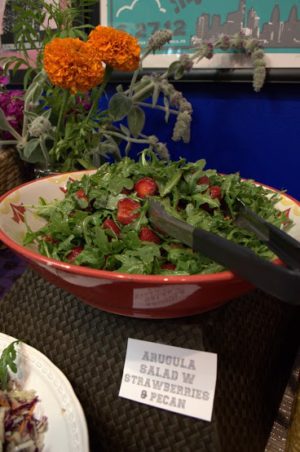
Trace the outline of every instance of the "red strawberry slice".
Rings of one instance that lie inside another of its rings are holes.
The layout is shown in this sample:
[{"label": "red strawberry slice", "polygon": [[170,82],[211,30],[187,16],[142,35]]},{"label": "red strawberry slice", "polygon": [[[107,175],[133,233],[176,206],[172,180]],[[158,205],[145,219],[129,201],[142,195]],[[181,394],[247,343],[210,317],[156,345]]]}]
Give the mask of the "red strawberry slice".
[{"label": "red strawberry slice", "polygon": [[77,198],[78,199],[83,199],[87,201],[88,199],[83,189],[80,189],[76,191],[75,195]]},{"label": "red strawberry slice", "polygon": [[216,199],[221,199],[222,195],[221,187],[219,186],[211,186],[209,189],[210,195],[212,199],[218,198]]},{"label": "red strawberry slice", "polygon": [[140,216],[140,212],[138,211],[140,207],[140,203],[130,198],[123,198],[118,202],[117,209],[117,220],[121,223],[125,225],[129,224],[139,217]]},{"label": "red strawberry slice", "polygon": [[283,226],[287,226],[289,223],[289,219],[291,208],[289,208],[285,210],[284,209],[283,213],[286,219],[286,220],[282,222]]},{"label": "red strawberry slice", "polygon": [[79,246],[78,247],[74,247],[68,254],[66,257],[68,261],[72,263],[76,258],[83,250],[83,247]]},{"label": "red strawberry slice", "polygon": [[176,265],[171,263],[172,262],[167,262],[161,265],[161,269],[170,270],[174,270],[176,269]]},{"label": "red strawberry slice", "polygon": [[58,240],[54,239],[51,235],[52,234],[46,234],[43,238],[44,241],[48,243],[52,243],[53,244],[58,243]]},{"label": "red strawberry slice", "polygon": [[203,176],[199,178],[197,182],[197,185],[210,185],[210,178],[209,180],[208,176]]},{"label": "red strawberry slice", "polygon": [[103,225],[102,225],[104,229],[108,229],[112,231],[118,236],[120,233],[120,229],[117,225],[112,219],[108,218],[103,222]]},{"label": "red strawberry slice", "polygon": [[79,206],[81,209],[85,209],[88,207],[89,203],[88,197],[86,195],[83,189],[80,189],[75,192],[75,197]]},{"label": "red strawberry slice", "polygon": [[134,189],[139,197],[142,198],[149,197],[147,196],[152,196],[157,192],[158,188],[157,184],[156,184],[155,180],[149,177],[143,177],[136,182],[134,186]]},{"label": "red strawberry slice", "polygon": [[139,235],[140,240],[154,243],[159,244],[161,241],[159,237],[149,228],[145,226],[141,228]]}]

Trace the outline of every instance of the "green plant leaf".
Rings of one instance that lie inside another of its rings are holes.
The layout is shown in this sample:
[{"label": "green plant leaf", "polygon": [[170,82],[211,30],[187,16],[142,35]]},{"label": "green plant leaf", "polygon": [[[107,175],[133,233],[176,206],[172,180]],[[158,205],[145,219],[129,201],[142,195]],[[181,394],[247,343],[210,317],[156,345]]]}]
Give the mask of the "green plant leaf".
[{"label": "green plant leaf", "polygon": [[9,131],[9,132],[13,130],[12,126],[11,126],[7,120],[5,115],[2,109],[0,107],[0,130]]},{"label": "green plant leaf", "polygon": [[182,64],[178,61],[174,61],[173,64],[172,62],[168,68],[167,74],[169,78],[169,76],[173,76],[173,74],[178,70],[181,65]]},{"label": "green plant leaf", "polygon": [[160,92],[160,87],[159,83],[156,83],[154,86],[152,97],[152,107],[155,107],[157,104],[159,98]]},{"label": "green plant leaf", "polygon": [[51,112],[52,114],[52,109],[49,108],[49,109],[43,111],[41,115],[42,116],[48,119],[49,120],[50,120]]},{"label": "green plant leaf", "polygon": [[177,80],[181,79],[183,76],[185,72],[185,70],[183,66],[183,65],[180,64],[176,69],[174,73],[174,79]]},{"label": "green plant leaf", "polygon": [[127,116],[132,107],[133,103],[132,99],[128,98],[128,97],[121,93],[115,93],[111,98],[109,104],[109,111],[114,120],[120,120]]},{"label": "green plant leaf", "polygon": [[138,106],[133,106],[130,111],[127,118],[128,126],[131,133],[134,137],[138,137],[138,136],[142,131],[144,127],[145,123],[145,114],[143,110],[143,109]]},{"label": "green plant leaf", "polygon": [[130,131],[127,127],[122,124],[120,124],[120,129],[124,135],[129,137],[130,135]]},{"label": "green plant leaf", "polygon": [[32,163],[36,163],[43,160],[41,151],[40,149],[38,150],[37,148],[39,144],[39,140],[38,138],[34,138],[27,142],[22,151],[22,156],[25,161]]},{"label": "green plant leaf", "polygon": [[27,89],[31,77],[34,72],[34,68],[28,68],[25,73],[23,81],[24,89]]}]

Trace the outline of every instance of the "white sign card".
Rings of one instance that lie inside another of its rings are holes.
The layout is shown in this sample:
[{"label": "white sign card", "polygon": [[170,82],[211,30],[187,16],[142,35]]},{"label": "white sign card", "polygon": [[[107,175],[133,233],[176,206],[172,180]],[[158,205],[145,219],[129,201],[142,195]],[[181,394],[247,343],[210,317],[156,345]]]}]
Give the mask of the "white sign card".
[{"label": "white sign card", "polygon": [[217,374],[217,354],[182,348],[156,343],[129,338],[128,341],[125,362],[119,396],[142,403],[200,419],[211,421]]}]

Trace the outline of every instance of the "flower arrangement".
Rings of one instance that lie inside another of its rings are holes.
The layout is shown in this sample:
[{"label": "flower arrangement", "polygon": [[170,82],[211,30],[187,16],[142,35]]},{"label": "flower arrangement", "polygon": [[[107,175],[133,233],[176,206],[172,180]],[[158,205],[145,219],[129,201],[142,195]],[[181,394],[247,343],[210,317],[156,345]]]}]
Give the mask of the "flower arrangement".
[{"label": "flower arrangement", "polygon": [[[258,40],[240,34],[233,36],[221,36],[214,42],[196,42],[194,54],[181,56],[165,70],[155,74],[143,72],[143,62],[149,54],[162,48],[172,37],[170,30],[160,30],[152,35],[145,49],[141,50],[137,39],[124,31],[99,25],[95,27],[78,25],[76,21],[82,11],[72,7],[62,9],[56,0],[50,5],[43,0],[38,3],[28,0],[30,4],[24,13],[17,5],[15,29],[18,39],[17,45],[23,56],[2,58],[0,62],[6,70],[19,68],[21,64],[27,66],[24,93],[18,92],[17,96],[10,93],[11,103],[24,102],[24,108],[20,108],[23,118],[16,123],[11,119],[11,112],[3,100],[0,105],[0,129],[10,134],[10,142],[15,144],[22,159],[56,171],[69,171],[75,169],[97,167],[107,158],[121,159],[135,145],[152,150],[162,158],[169,158],[169,152],[166,145],[154,133],[147,136],[144,132],[147,109],[158,109],[167,123],[172,115],[177,118],[172,123],[172,140],[189,143],[193,107],[181,92],[177,90],[174,83],[193,67],[194,62],[204,58],[212,58],[215,50],[241,52],[250,57],[253,63],[253,87],[258,92],[263,85],[266,71],[263,51]],[[108,99],[106,92],[114,71],[131,72],[133,77],[127,87],[118,85],[114,94]],[[37,51],[36,64],[32,64],[24,42],[28,40]],[[38,43],[33,37],[32,19],[40,28],[45,27]],[[45,16],[40,11],[46,11],[50,20],[55,23],[55,29],[45,26]],[[82,0],[81,7],[87,7],[92,0]],[[32,12],[28,18],[28,8]]]},{"label": "flower arrangement", "polygon": [[15,143],[16,136],[15,132],[20,134],[22,130],[23,115],[24,103],[23,99],[24,93],[22,90],[8,90],[7,87],[10,78],[3,74],[3,70],[0,66],[0,114],[4,115],[9,125],[9,130],[0,130],[0,139],[4,145],[7,144],[7,145]]}]

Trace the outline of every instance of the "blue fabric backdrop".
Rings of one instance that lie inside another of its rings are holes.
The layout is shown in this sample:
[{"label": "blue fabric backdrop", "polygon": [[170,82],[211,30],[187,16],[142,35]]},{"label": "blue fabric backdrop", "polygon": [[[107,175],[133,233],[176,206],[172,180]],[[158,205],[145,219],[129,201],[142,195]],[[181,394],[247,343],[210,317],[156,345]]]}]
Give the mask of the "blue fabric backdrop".
[{"label": "blue fabric backdrop", "polygon": [[260,93],[255,93],[250,83],[190,83],[179,83],[177,87],[193,105],[194,111],[192,129],[192,136],[190,144],[175,143],[170,140],[170,129],[164,122],[163,114],[159,112],[151,112],[151,120],[147,126],[147,131],[155,133],[160,136],[161,141],[167,141],[173,158],[184,157],[191,161],[201,158],[207,159],[207,167],[214,168],[223,173],[238,172],[244,177],[251,178],[280,189],[285,189],[290,194],[300,200],[300,148],[299,144],[300,136],[300,84],[266,84]]}]

